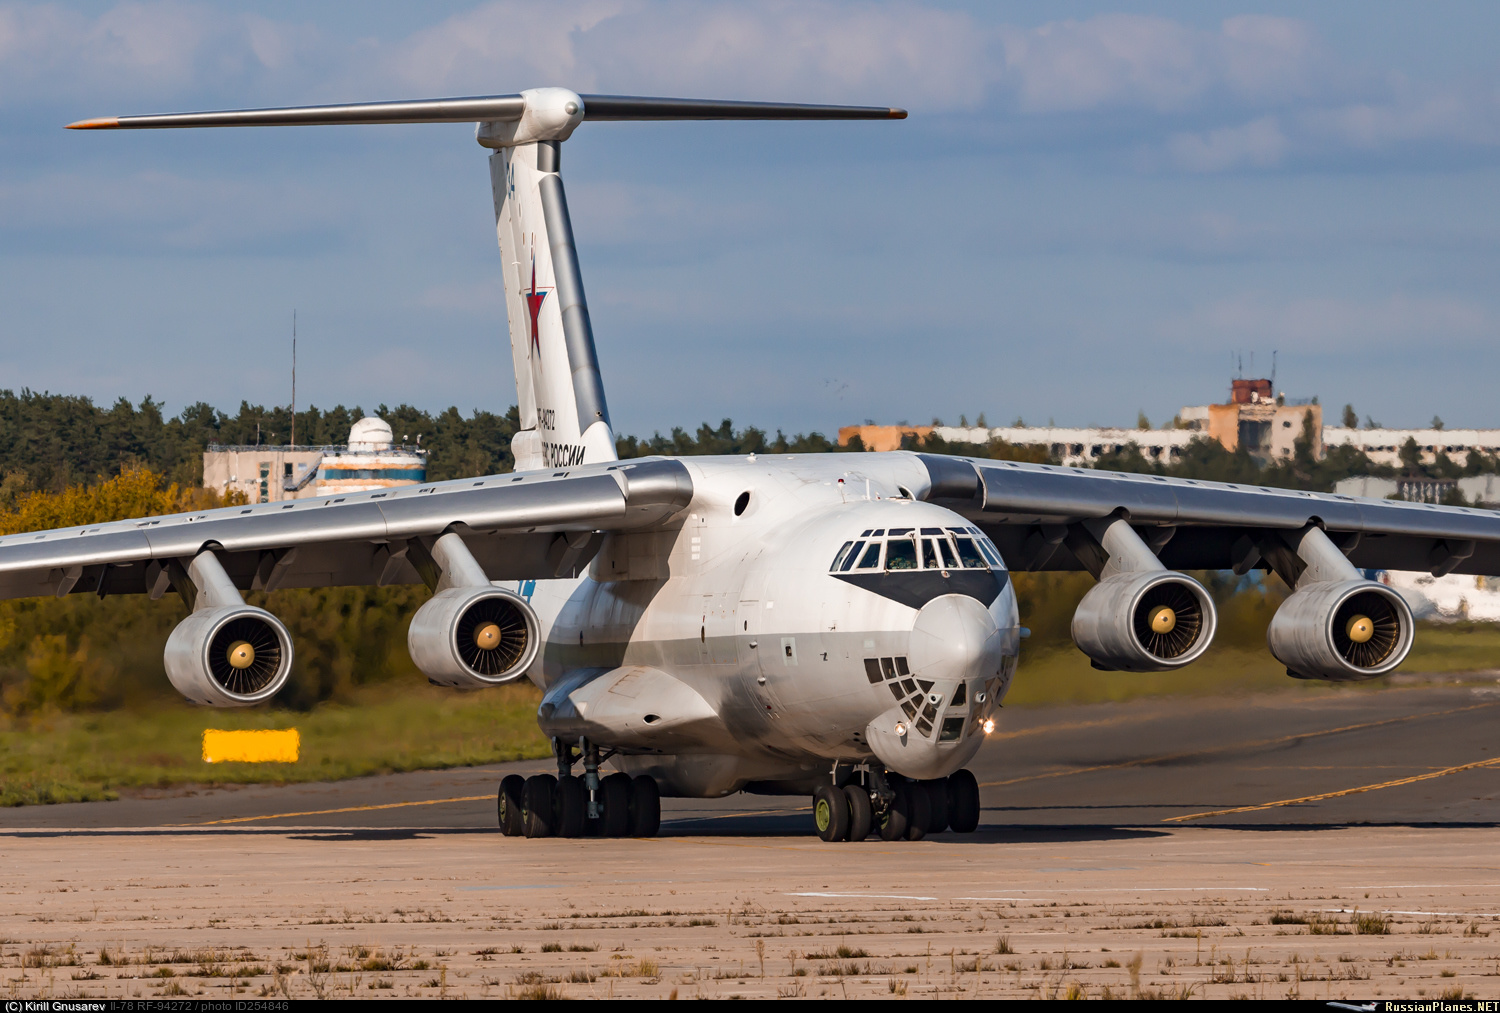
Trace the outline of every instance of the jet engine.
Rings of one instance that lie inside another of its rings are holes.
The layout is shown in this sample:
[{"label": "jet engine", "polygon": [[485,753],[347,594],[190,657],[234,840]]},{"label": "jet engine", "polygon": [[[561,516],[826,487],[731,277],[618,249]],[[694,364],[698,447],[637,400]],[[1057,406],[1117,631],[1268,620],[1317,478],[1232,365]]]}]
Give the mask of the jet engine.
[{"label": "jet engine", "polygon": [[492,586],[447,588],[434,595],[413,617],[408,634],[409,653],[414,663],[433,683],[468,689],[504,684],[520,678],[535,657],[539,647],[539,626],[534,612],[524,600],[511,593]]},{"label": "jet engine", "polygon": [[270,612],[242,604],[212,607],[193,612],[174,629],[166,644],[164,662],[171,684],[189,700],[199,704],[216,707],[247,706],[264,701],[278,692],[288,678],[294,654],[287,628]]},{"label": "jet engine", "polygon": [[1382,584],[1364,580],[1313,583],[1295,591],[1277,611],[1266,633],[1269,649],[1294,677],[1335,681],[1356,681],[1374,678],[1392,671],[1404,660],[1413,643],[1413,617],[1402,596]]},{"label": "jet engine", "polygon": [[1130,671],[1159,671],[1182,667],[1197,659],[1208,648],[1216,628],[1216,613],[1210,596],[1198,582],[1182,574],[1164,570],[1118,573],[1100,580],[1082,599],[1072,621],[1072,640],[1100,669]]}]

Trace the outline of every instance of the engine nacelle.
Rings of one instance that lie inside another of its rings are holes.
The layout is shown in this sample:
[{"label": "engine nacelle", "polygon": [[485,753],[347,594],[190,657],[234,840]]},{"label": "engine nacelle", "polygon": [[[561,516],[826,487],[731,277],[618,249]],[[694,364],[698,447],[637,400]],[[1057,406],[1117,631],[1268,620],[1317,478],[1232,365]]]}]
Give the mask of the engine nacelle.
[{"label": "engine nacelle", "polygon": [[272,614],[259,608],[241,604],[208,608],[192,613],[177,626],[168,638],[163,659],[171,684],[191,702],[214,707],[247,706],[264,701],[279,691],[288,678],[294,653],[287,628]]},{"label": "engine nacelle", "polygon": [[1267,632],[1268,648],[1293,677],[1334,681],[1359,681],[1387,674],[1403,662],[1413,643],[1413,618],[1409,607],[1399,594],[1380,583],[1364,580],[1312,583],[1290,595],[1274,615]]},{"label": "engine nacelle", "polygon": [[1199,658],[1210,644],[1216,628],[1216,612],[1209,594],[1198,582],[1179,573],[1163,570],[1121,573],[1102,579],[1086,594],[1075,611],[1072,626],[1073,642],[1101,668],[1126,671],[1156,671],[1180,668]]},{"label": "engine nacelle", "polygon": [[450,588],[437,593],[413,616],[408,635],[409,653],[415,665],[435,684],[466,688],[496,686],[521,678],[539,650],[539,624],[531,607],[519,596],[492,586]]}]

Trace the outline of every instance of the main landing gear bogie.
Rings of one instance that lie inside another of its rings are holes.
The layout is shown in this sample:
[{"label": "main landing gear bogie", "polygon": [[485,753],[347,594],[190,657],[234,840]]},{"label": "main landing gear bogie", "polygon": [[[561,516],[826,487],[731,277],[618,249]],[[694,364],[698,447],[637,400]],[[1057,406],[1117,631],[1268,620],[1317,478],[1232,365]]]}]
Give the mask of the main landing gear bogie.
[{"label": "main landing gear bogie", "polygon": [[971,771],[961,770],[946,778],[918,781],[870,770],[866,781],[853,780],[841,787],[832,782],[817,788],[813,798],[814,822],[819,837],[825,841],[862,841],[874,831],[884,841],[915,840],[950,829],[958,833],[971,833],[977,828],[980,812],[978,783]]},{"label": "main landing gear bogie", "polygon": [[[560,775],[542,774],[526,778],[512,774],[502,779],[497,796],[498,827],[506,836],[545,837],[655,837],[660,827],[660,794],[655,779],[618,772],[599,778],[598,767],[603,757],[597,747],[581,740],[576,756],[572,745],[554,742]],[[584,760],[584,777],[573,776],[571,766],[578,758]]]}]

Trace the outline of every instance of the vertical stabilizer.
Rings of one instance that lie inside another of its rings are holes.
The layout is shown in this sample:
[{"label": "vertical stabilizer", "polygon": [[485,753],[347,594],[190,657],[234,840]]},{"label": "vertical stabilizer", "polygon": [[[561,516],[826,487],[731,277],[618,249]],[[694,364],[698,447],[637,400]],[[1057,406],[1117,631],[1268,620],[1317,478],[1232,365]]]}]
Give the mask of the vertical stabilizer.
[{"label": "vertical stabilizer", "polygon": [[561,139],[518,140],[527,123],[518,124],[480,124],[479,143],[498,148],[490,159],[498,241],[501,252],[521,429],[511,444],[518,471],[616,460],[614,441],[560,173]]}]

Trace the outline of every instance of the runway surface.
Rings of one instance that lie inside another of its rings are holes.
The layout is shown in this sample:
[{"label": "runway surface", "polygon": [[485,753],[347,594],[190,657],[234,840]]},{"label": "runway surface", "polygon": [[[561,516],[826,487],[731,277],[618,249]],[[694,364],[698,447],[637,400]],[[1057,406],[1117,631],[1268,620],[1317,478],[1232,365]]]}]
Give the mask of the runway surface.
[{"label": "runway surface", "polygon": [[1007,712],[975,762],[984,808],[979,832],[898,843],[825,844],[814,838],[806,799],[739,796],[713,801],[665,800],[662,837],[649,840],[505,839],[494,828],[494,788],[503,772],[547,770],[540,762],[374,778],[341,783],[150,793],[112,802],[0,810],[0,988],[10,997],[214,998],[564,995],[574,997],[1227,997],[1386,998],[1500,997],[1500,870],[1495,831],[1500,809],[1500,686],[1491,680],[1466,685],[1334,690]]},{"label": "runway surface", "polygon": [[[992,833],[1010,827],[1148,826],[1171,820],[1196,824],[1270,827],[1348,824],[1495,825],[1500,752],[1500,686],[1492,681],[1475,685],[1278,693],[1252,697],[1150,700],[1080,707],[1002,711],[998,727],[970,766],[982,784],[982,831]],[[532,773],[556,769],[547,761],[537,761],[323,783],[143,793],[117,801],[0,810],[0,830],[105,827],[351,827],[399,830],[469,830],[495,827],[494,791],[508,772]],[[780,835],[812,832],[808,799],[739,795],[719,800],[663,800],[663,834]]]}]

